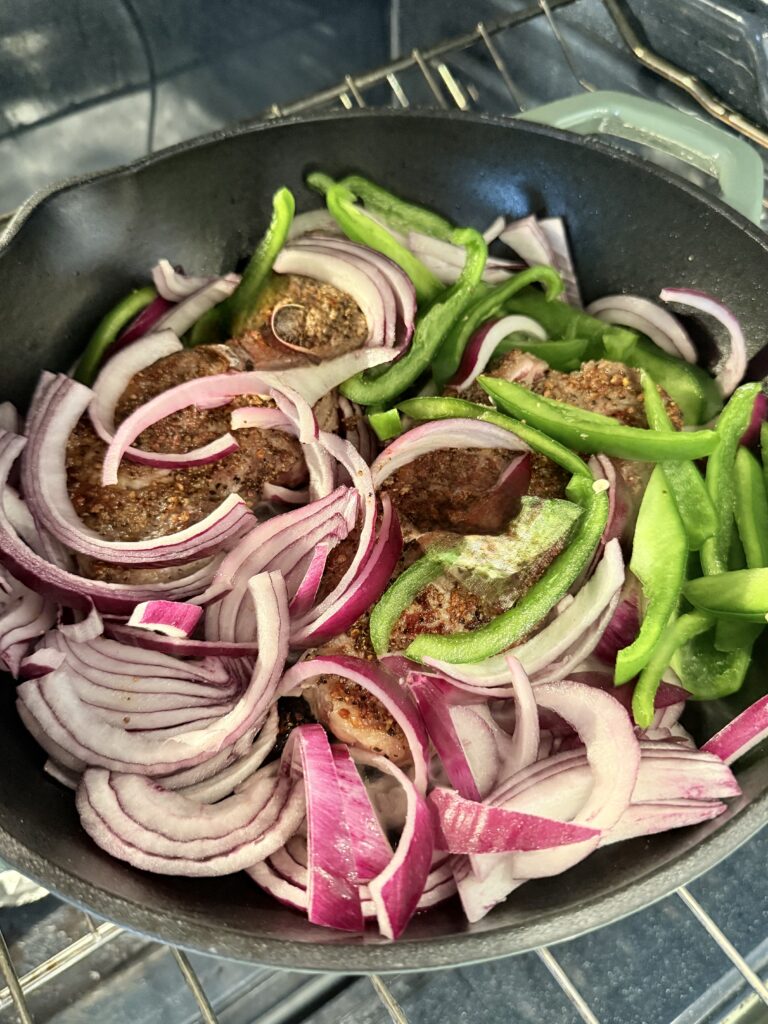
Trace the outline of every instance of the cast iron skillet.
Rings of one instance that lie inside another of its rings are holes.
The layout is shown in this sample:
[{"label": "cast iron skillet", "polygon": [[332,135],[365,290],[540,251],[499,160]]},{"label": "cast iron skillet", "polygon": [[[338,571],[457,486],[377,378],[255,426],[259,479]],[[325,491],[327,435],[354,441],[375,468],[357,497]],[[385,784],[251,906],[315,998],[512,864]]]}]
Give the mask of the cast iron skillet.
[{"label": "cast iron skillet", "polygon": [[[124,169],[67,184],[31,201],[11,225],[0,253],[3,366],[1,397],[25,404],[40,370],[68,368],[97,320],[127,290],[144,282],[151,264],[164,255],[195,273],[231,269],[253,246],[266,224],[271,193],[282,184],[295,190],[300,210],[319,203],[301,184],[305,171],[318,166],[334,174],[354,169],[370,175],[402,195],[437,208],[458,222],[484,226],[500,211],[516,217],[535,210],[566,217],[586,300],[622,290],[654,297],[663,285],[691,285],[719,296],[738,314],[755,351],[762,346],[768,317],[768,245],[762,234],[718,201],[659,170],[593,142],[547,128],[474,116],[361,112],[357,115],[282,122],[222,134],[168,151]],[[56,893],[118,923],[169,942],[220,955],[297,969],[351,972],[419,970],[493,958],[571,937],[638,909],[711,867],[756,831],[768,818],[768,758],[737,770],[744,794],[722,818],[695,828],[608,847],[561,877],[526,884],[479,924],[469,927],[453,902],[416,919],[403,940],[392,945],[373,936],[355,937],[318,928],[264,896],[244,875],[212,880],[173,879],[135,870],[97,850],[79,826],[72,795],[42,773],[43,756],[14,715],[12,682],[8,679],[0,692],[0,856]],[[726,719],[723,706],[692,716],[689,725],[702,739]]]}]

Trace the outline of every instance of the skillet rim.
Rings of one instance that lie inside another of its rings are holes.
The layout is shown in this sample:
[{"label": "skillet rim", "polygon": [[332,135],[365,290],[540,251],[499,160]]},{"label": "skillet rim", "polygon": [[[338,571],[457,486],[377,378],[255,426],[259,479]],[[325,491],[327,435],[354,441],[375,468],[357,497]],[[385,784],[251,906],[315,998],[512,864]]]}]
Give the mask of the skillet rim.
[{"label": "skillet rim", "polygon": [[[304,972],[377,973],[422,971],[478,963],[570,939],[621,919],[662,899],[710,869],[754,835],[768,820],[768,789],[690,849],[638,881],[630,882],[564,915],[556,910],[534,918],[530,924],[512,925],[489,931],[467,931],[437,938],[402,939],[395,943],[348,942],[344,937],[330,943],[259,937],[234,927],[218,933],[214,945],[207,941],[211,930],[202,916],[144,909],[140,904],[109,892],[53,864],[0,828],[0,856],[67,902],[161,942],[199,952]],[[226,139],[280,127],[329,121],[404,119],[480,123],[547,137],[601,153],[629,164],[687,194],[733,224],[768,254],[768,236],[722,201],[672,173],[600,141],[509,116],[457,111],[367,109],[343,113],[327,112],[240,124],[174,145],[124,165],[76,176],[39,190],[21,205],[0,235],[0,262],[35,210],[61,195],[105,178],[130,175],[167,158]]]}]

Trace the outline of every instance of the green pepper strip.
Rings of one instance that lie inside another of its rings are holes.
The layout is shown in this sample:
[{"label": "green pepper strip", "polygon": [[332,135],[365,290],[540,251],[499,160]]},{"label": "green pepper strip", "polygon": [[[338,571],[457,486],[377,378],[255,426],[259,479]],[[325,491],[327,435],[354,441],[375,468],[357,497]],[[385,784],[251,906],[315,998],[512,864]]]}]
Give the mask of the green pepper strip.
[{"label": "green pepper strip", "polygon": [[696,607],[717,617],[735,618],[745,621],[765,624],[768,611],[768,568],[757,568],[714,574],[689,581],[683,588],[683,595]]},{"label": "green pepper strip", "polygon": [[133,291],[125,297],[104,316],[95,329],[78,363],[73,377],[78,381],[89,386],[92,384],[99,366],[105,353],[121,331],[144,309],[156,298],[158,293],[154,287],[148,286]]},{"label": "green pepper strip", "polygon": [[273,196],[273,211],[269,226],[251,257],[243,273],[240,283],[232,295],[205,313],[193,326],[187,336],[187,343],[190,347],[224,341],[245,331],[249,319],[257,309],[261,297],[271,275],[272,267],[277,256],[285,244],[295,212],[295,201],[290,189],[281,188]]},{"label": "green pepper strip", "polygon": [[[662,465],[664,473],[687,534],[689,549],[698,550],[706,539],[714,534],[716,526],[715,510],[706,488],[703,477],[693,462],[677,462],[665,461]],[[652,430],[671,432],[673,428],[656,385],[650,376],[644,371],[640,372],[647,420]]]},{"label": "green pepper strip", "polygon": [[403,612],[415,599],[421,591],[441,575],[452,560],[450,551],[435,553],[428,552],[402,573],[388,588],[371,611],[369,623],[370,638],[375,652],[378,656],[389,650],[390,637],[395,624]]},{"label": "green pepper strip", "polygon": [[[409,250],[395,238],[387,228],[372,219],[356,203],[354,194],[342,185],[334,184],[327,190],[325,198],[328,209],[348,238],[376,250],[391,259],[407,274],[415,287],[418,303],[423,304],[431,302],[446,289],[438,278]],[[312,185],[314,176],[310,175],[307,180]]]},{"label": "green pepper strip", "polygon": [[714,645],[714,629],[695,637],[681,646],[672,659],[672,666],[685,689],[697,700],[710,700],[722,698],[734,693],[741,688],[751,661],[752,653],[751,645],[737,651],[726,653],[718,651]]},{"label": "green pepper strip", "polygon": [[578,369],[584,360],[590,357],[587,354],[589,343],[587,339],[573,339],[554,341],[530,341],[523,334],[516,333],[502,340],[494,351],[494,358],[512,351],[522,351],[540,358],[553,368],[560,371],[567,372]]},{"label": "green pepper strip", "polygon": [[755,398],[760,389],[760,383],[744,384],[736,390],[727,404],[717,424],[716,432],[720,442],[708,461],[706,472],[706,486],[716,512],[717,524],[714,535],[705,541],[701,549],[701,564],[706,575],[726,572],[728,568],[728,558],[734,521],[734,506],[733,483],[736,457],[740,444],[740,440],[749,423]]},{"label": "green pepper strip", "polygon": [[657,466],[652,473],[642,499],[633,538],[633,546],[630,569],[641,583],[646,605],[638,636],[632,644],[618,652],[614,678],[616,685],[620,685],[635,677],[648,663],[670,619],[677,607],[686,572],[688,553],[687,539],[683,525],[662,469]]},{"label": "green pepper strip", "polygon": [[457,372],[465,349],[473,333],[489,319],[496,316],[503,311],[506,303],[516,294],[531,284],[538,283],[544,286],[545,293],[537,292],[544,304],[549,304],[560,295],[564,287],[560,275],[550,267],[536,266],[527,269],[491,289],[466,309],[462,317],[457,321],[441,346],[432,365],[432,374],[440,390]]},{"label": "green pepper strip", "polygon": [[366,207],[372,209],[394,227],[402,231],[416,231],[443,240],[448,240],[454,227],[449,221],[427,209],[403,200],[368,179],[355,175],[351,175],[344,178],[340,183],[362,200]]},{"label": "green pepper strip", "polygon": [[423,634],[416,637],[405,651],[405,656],[417,661],[430,657],[454,663],[464,663],[481,661],[510,647],[534,629],[571,588],[587,567],[599,542],[608,519],[608,495],[604,492],[594,492],[591,474],[589,480],[581,475],[573,477],[569,485],[568,493],[571,500],[576,500],[585,510],[570,544],[552,563],[546,572],[512,608],[502,613],[486,625],[470,632],[445,635]]},{"label": "green pepper strip", "polygon": [[600,358],[604,355],[633,367],[647,370],[679,407],[687,425],[698,425],[714,417],[722,407],[722,401],[714,381],[703,369],[667,355],[648,339],[628,330],[618,329],[562,302],[548,304],[535,289],[528,289],[507,305],[507,311],[528,315],[543,326],[551,338],[577,337],[589,339],[595,346],[589,358]]},{"label": "green pepper strip", "polygon": [[274,193],[272,218],[268,227],[247,265],[237,288],[227,301],[227,312],[230,317],[233,336],[237,336],[246,328],[248,319],[256,308],[264,286],[270,276],[274,262],[285,243],[292,223],[295,211],[295,199],[290,190],[284,187]]},{"label": "green pepper strip", "polygon": [[582,476],[591,481],[592,475],[586,463],[570,450],[536,428],[507,416],[490,407],[462,399],[436,396],[409,399],[399,403],[398,408],[407,415],[415,419],[425,421],[452,418],[470,418],[496,424],[518,436],[537,452],[546,456],[572,474]]},{"label": "green pepper strip", "polygon": [[700,430],[688,433],[676,432],[667,433],[622,425],[611,417],[581,409],[570,404],[542,397],[516,383],[480,375],[478,382],[489,395],[507,412],[530,423],[572,449],[578,451],[634,460],[657,462],[665,460],[690,460],[707,456],[714,450],[718,440],[716,433],[710,430]]},{"label": "green pepper strip", "polygon": [[681,646],[711,627],[713,622],[712,617],[701,612],[691,612],[678,618],[668,626],[656,644],[648,661],[642,671],[634,689],[632,700],[633,717],[637,725],[643,728],[649,727],[653,719],[655,699],[663,675],[676,652]]},{"label": "green pepper strip", "polygon": [[465,265],[457,282],[419,317],[409,349],[402,357],[382,368],[380,372],[364,371],[347,380],[340,389],[349,400],[364,405],[394,400],[427,369],[444,336],[463,311],[483,273],[487,257],[487,246],[481,234],[473,229],[461,228],[452,232],[451,241],[466,248],[467,253]]},{"label": "green pepper strip", "polygon": [[745,552],[747,566],[751,569],[768,567],[768,499],[761,466],[753,454],[745,446],[740,446],[735,459],[735,514],[737,526]]},{"label": "green pepper strip", "polygon": [[368,420],[377,437],[382,441],[386,441],[398,436],[402,433],[403,428],[400,415],[397,409],[391,409],[372,413],[368,415]]}]

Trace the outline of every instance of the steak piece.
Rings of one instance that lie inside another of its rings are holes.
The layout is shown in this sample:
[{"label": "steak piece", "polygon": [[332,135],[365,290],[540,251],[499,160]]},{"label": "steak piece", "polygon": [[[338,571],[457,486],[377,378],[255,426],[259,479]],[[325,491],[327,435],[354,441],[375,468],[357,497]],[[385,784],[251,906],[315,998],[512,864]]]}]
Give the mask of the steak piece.
[{"label": "steak piece", "polygon": [[[262,502],[263,487],[266,482],[288,487],[300,487],[308,475],[298,440],[279,430],[250,429],[238,431],[239,450],[209,465],[173,470],[157,469],[122,460],[116,486],[102,487],[100,481],[105,446],[84,416],[71,435],[66,453],[69,496],[84,524],[109,540],[132,541],[157,537],[184,529],[208,515],[230,494],[237,493],[254,509]],[[246,334],[226,344],[203,345],[171,354],[134,375],[115,409],[118,424],[144,403],[172,387],[195,378],[222,373],[305,365],[350,351],[364,342],[367,332],[366,320],[352,298],[335,288],[304,277],[277,276]],[[185,408],[146,429],[137,440],[136,447],[163,452],[184,452],[205,445],[228,431],[233,404],[216,409]],[[306,328],[307,353],[291,351],[277,342],[269,327],[273,305],[289,300],[306,310],[305,325],[293,326],[295,340],[300,341]],[[152,575],[152,569],[130,569],[82,558],[80,568],[86,575],[116,582],[132,582],[138,572],[145,583]],[[314,408],[322,429],[336,431],[339,424],[335,395],[327,395]],[[236,406],[274,404],[256,395],[236,398]],[[156,580],[166,579],[175,570],[156,570]]]}]

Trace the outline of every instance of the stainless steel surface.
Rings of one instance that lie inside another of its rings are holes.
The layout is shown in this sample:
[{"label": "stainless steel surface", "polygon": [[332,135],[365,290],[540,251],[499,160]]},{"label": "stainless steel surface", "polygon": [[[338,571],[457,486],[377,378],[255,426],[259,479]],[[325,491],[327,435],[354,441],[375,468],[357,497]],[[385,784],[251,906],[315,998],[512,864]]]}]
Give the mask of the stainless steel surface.
[{"label": "stainless steel surface", "polygon": [[[329,978],[280,975],[287,983],[271,1003],[266,994],[276,973],[233,964],[220,968],[217,960],[163,949],[73,909],[65,907],[66,927],[55,926],[66,941],[35,964],[23,942],[6,944],[7,917],[0,917],[0,963],[7,985],[0,992],[0,1021],[55,1021],[65,1024],[87,1019],[108,1019],[88,1011],[99,1004],[76,981],[83,1010],[57,1010],[45,1000],[31,1004],[48,987],[88,969],[93,993],[103,989],[117,975],[124,990],[157,974],[167,981],[170,974],[163,965],[173,963],[187,984],[188,1004],[158,1000],[158,1020],[283,1022],[305,1020],[321,1024],[374,1024],[455,1020],[474,1022],[494,1018],[525,1021],[546,1020],[612,1024],[742,1024],[767,1020],[768,989],[761,977],[768,967],[768,893],[763,867],[768,850],[765,833],[701,880],[679,890],[676,907],[673,896],[651,910],[586,937],[510,961],[456,970],[449,975],[409,975],[383,980],[375,975],[343,986]],[[581,59],[558,24],[560,9],[579,5],[577,0],[540,0],[436,45],[413,49],[380,68],[346,76],[336,85],[268,109],[271,115],[298,113],[337,103],[348,109],[382,103],[378,88],[387,88],[386,102],[403,107],[419,104],[478,108],[492,96],[502,96],[512,111],[530,108],[531,100],[518,67],[506,54],[515,29],[533,22],[548,25],[574,88],[594,88]],[[657,53],[640,38],[618,0],[602,0],[634,60],[686,92],[707,113],[762,146],[768,146],[767,131],[721,99],[699,79]],[[499,1016],[498,1006],[484,998],[501,975],[506,987],[508,1017]],[[483,51],[482,66],[469,75],[465,58],[474,47]],[[237,1007],[254,988],[261,993],[258,1004],[237,1017]],[[659,1016],[652,996],[663,987],[671,1017]],[[119,969],[103,957],[120,943],[125,943]],[[150,110],[146,144],[151,149],[156,116]],[[227,969],[232,974],[218,989],[213,977]],[[677,961],[664,943],[671,938],[679,942]],[[639,1002],[633,987],[644,984],[650,989]],[[304,1011],[318,1002],[326,1003],[317,1013]],[[116,1008],[110,1024],[123,1019]],[[446,1006],[452,1006],[455,1016],[446,1017]],[[370,1001],[371,987],[381,1004]]]}]

